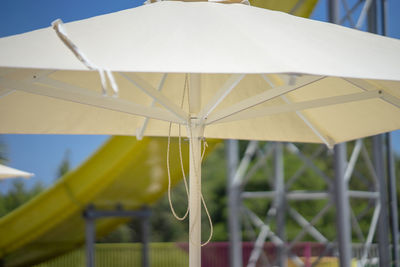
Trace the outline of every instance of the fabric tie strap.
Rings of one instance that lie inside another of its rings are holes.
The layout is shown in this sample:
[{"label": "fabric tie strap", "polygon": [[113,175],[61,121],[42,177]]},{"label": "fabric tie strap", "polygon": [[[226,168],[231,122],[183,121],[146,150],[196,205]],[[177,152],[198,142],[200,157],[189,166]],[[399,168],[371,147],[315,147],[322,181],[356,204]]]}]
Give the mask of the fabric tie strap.
[{"label": "fabric tie strap", "polygon": [[70,39],[63,26],[63,22],[59,19],[52,22],[52,26],[55,31],[57,35],[61,40],[70,50],[88,69],[92,70],[96,70],[99,74],[102,86],[103,95],[107,96],[107,77],[113,91],[113,96],[117,98],[119,90],[118,86],[111,71],[108,69],[104,69],[99,67],[90,61],[85,55]]}]

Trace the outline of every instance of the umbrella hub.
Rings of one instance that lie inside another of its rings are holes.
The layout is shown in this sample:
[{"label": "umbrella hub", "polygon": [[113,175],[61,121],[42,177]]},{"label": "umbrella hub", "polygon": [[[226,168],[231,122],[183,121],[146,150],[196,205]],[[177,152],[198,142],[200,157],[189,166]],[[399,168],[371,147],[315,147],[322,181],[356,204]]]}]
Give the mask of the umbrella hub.
[{"label": "umbrella hub", "polygon": [[204,130],[205,126],[204,121],[199,118],[195,117],[191,117],[189,120],[187,127],[188,129],[188,135],[189,139],[195,138],[202,139],[204,138]]}]

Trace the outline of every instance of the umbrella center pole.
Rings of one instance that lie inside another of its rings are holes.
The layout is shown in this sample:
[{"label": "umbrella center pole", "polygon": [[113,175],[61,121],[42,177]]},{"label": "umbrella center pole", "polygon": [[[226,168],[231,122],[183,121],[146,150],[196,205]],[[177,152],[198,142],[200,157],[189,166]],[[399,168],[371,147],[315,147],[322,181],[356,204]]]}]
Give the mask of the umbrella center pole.
[{"label": "umbrella center pole", "polygon": [[190,146],[189,156],[190,160],[189,183],[189,267],[201,267],[201,142],[203,137],[204,125],[197,119],[193,118],[189,120],[188,131]]}]

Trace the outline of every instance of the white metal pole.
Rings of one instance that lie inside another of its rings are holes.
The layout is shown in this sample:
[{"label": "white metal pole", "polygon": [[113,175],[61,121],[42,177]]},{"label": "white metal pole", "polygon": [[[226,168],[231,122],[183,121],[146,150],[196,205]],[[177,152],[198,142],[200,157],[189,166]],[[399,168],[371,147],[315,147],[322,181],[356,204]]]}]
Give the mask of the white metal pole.
[{"label": "white metal pole", "polygon": [[203,133],[204,126],[200,124],[198,119],[191,119],[190,124],[188,128],[190,144],[190,161],[189,184],[189,230],[189,267],[201,267],[201,140]]},{"label": "white metal pole", "polygon": [[189,267],[201,267],[201,150],[201,138],[203,137],[204,125],[198,117],[197,115],[201,108],[200,90],[201,90],[201,74],[189,74],[189,86],[188,97],[190,118],[187,129],[189,140],[189,156],[190,160],[189,163],[190,167],[189,174]]}]

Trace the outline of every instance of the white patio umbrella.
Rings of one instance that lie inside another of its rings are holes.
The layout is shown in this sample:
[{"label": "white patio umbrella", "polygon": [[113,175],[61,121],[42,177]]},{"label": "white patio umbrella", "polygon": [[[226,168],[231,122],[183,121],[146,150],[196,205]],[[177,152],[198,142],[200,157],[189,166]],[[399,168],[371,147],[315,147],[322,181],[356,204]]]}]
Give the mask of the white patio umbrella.
[{"label": "white patio umbrella", "polygon": [[20,177],[25,178],[29,178],[33,176],[34,174],[23,171],[13,168],[0,164],[0,180],[3,179],[12,178],[16,178]]},{"label": "white patio umbrella", "polygon": [[[54,23],[54,29],[48,28],[0,39],[0,133],[73,134],[95,134],[169,136],[169,122],[184,125],[182,133],[190,138],[190,240],[189,259],[191,267],[200,266],[201,137],[323,143],[332,146],[337,143],[394,130],[400,128],[400,41],[354,30],[331,24],[304,19],[281,13],[239,4],[226,5],[217,3],[164,1],[132,9],[66,24]],[[177,136],[179,131],[175,126],[170,135]]]}]

